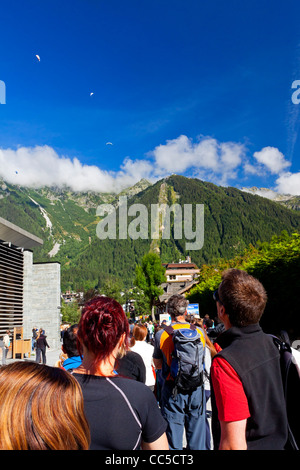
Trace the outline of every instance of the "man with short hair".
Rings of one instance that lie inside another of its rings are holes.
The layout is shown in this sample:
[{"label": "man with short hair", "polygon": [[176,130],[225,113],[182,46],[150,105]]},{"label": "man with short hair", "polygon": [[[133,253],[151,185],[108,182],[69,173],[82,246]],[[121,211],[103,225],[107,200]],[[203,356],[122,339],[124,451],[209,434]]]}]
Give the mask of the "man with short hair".
[{"label": "man with short hair", "polygon": [[[154,364],[156,369],[162,369],[163,384],[161,394],[161,410],[163,415],[168,423],[167,434],[169,445],[171,450],[181,450],[183,447],[183,433],[185,428],[186,434],[187,448],[191,450],[206,450],[206,425],[205,418],[206,414],[205,393],[203,384],[194,389],[184,392],[179,390],[175,396],[173,392],[175,382],[170,372],[171,370],[172,354],[174,350],[174,345],[172,337],[164,328],[156,332],[153,356]],[[167,303],[167,310],[171,317],[171,325],[174,330],[181,329],[188,329],[192,327],[186,320],[188,301],[182,295],[173,295]],[[204,351],[205,343],[204,333],[198,326],[197,328]]]},{"label": "man with short hair", "polygon": [[65,330],[63,337],[63,342],[62,349],[64,353],[69,357],[64,360],[62,367],[70,372],[74,369],[80,366],[82,362],[82,357],[81,357],[77,347],[77,339],[78,325],[74,324]]},{"label": "man with short hair", "polygon": [[283,449],[287,441],[287,420],[280,368],[280,359],[278,350],[274,344],[272,337],[264,333],[259,325],[260,319],[264,311],[267,300],[267,295],[263,286],[259,281],[244,271],[236,269],[229,269],[222,274],[222,281],[214,295],[219,319],[224,323],[225,331],[219,336],[214,344],[219,353],[213,358],[211,368],[212,392],[212,407],[213,413],[212,424],[214,443],[214,448],[235,450],[278,450]]}]

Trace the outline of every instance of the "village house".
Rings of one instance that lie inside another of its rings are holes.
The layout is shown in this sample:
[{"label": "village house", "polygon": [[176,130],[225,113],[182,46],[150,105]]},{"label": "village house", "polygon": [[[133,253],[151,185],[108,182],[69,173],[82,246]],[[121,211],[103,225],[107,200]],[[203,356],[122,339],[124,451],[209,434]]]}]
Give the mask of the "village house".
[{"label": "village house", "polygon": [[177,263],[163,263],[163,265],[166,269],[165,275],[168,280],[160,286],[164,289],[164,293],[159,297],[159,301],[157,304],[157,313],[163,313],[165,310],[166,304],[168,300],[172,295],[177,294],[184,295],[195,285],[199,282],[198,279],[200,272],[200,270],[196,264],[191,262],[191,258],[188,256],[185,260],[181,260]]}]

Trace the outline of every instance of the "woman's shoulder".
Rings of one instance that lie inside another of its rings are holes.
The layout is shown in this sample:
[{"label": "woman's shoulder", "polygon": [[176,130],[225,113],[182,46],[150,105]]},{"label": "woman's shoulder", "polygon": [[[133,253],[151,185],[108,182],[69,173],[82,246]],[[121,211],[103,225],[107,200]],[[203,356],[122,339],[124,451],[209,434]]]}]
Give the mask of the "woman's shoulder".
[{"label": "woman's shoulder", "polygon": [[136,394],[141,397],[147,397],[147,395],[153,395],[153,392],[142,382],[126,377],[118,375],[115,375],[117,376],[107,378],[107,381],[111,382],[111,384],[115,387],[120,389],[125,393],[131,395],[135,397],[137,396]]},{"label": "woman's shoulder", "polygon": [[[76,373],[76,368],[72,373],[84,390],[97,395],[105,395],[110,394],[113,392],[119,392],[120,395],[125,395],[130,400],[142,402],[152,398],[153,393],[143,382],[117,374],[113,376],[108,377],[80,374]],[[101,382],[101,387],[98,386]]]}]

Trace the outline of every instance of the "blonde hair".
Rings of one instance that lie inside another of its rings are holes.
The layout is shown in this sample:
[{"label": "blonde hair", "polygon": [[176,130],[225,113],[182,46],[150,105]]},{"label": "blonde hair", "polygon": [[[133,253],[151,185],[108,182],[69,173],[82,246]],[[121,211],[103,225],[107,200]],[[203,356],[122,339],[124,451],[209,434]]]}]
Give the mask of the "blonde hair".
[{"label": "blonde hair", "polygon": [[41,327],[38,331],[36,339],[40,338],[41,334],[43,334],[43,330]]},{"label": "blonde hair", "polygon": [[0,368],[0,450],[85,450],[89,449],[90,436],[89,427],[84,414],[82,390],[80,386],[74,377],[69,373],[61,369],[31,362],[16,362]]}]

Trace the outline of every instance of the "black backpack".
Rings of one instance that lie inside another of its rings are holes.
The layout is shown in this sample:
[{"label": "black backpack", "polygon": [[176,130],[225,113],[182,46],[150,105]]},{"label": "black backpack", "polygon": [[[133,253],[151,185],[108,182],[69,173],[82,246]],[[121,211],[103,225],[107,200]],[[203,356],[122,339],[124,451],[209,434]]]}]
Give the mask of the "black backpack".
[{"label": "black backpack", "polygon": [[283,339],[279,339],[278,337],[272,336],[274,342],[280,353],[280,359],[282,379],[288,420],[288,440],[286,446],[286,450],[299,450],[300,446],[300,380],[299,371],[294,358],[290,344],[290,341],[286,332],[282,332]]},{"label": "black backpack", "polygon": [[189,328],[174,328],[170,325],[163,328],[172,337],[174,345],[174,350],[172,354],[172,358],[170,370],[171,376],[174,380],[173,394],[175,397],[177,393],[188,393],[195,390],[204,383],[204,346],[201,339],[204,339],[204,333],[200,334],[195,325],[191,324],[190,323]]}]

